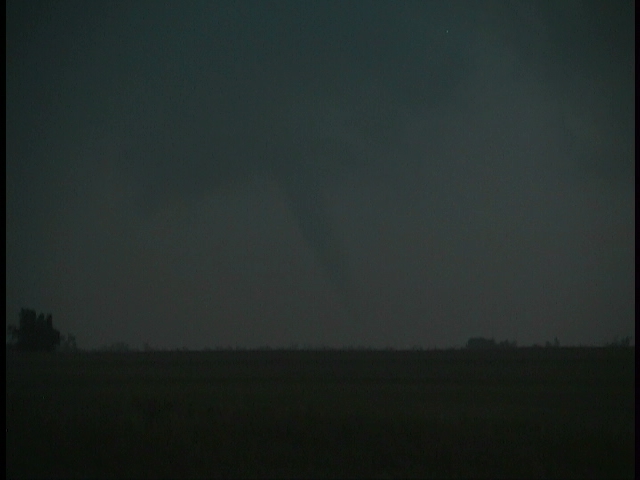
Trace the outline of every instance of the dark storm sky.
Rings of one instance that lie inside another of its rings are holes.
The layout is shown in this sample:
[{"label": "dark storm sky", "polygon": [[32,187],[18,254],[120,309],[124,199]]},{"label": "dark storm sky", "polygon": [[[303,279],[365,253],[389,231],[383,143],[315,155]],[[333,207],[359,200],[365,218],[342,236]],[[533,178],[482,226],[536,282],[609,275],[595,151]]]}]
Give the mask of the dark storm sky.
[{"label": "dark storm sky", "polygon": [[6,86],[6,322],[16,323],[21,306],[51,312],[59,330],[76,334],[79,346],[91,348],[117,341],[161,347],[343,345],[444,347],[463,344],[471,335],[513,339],[524,345],[558,338],[562,344],[603,344],[616,336],[635,335],[635,64],[634,2],[371,2],[36,2],[10,1],[7,7]]}]

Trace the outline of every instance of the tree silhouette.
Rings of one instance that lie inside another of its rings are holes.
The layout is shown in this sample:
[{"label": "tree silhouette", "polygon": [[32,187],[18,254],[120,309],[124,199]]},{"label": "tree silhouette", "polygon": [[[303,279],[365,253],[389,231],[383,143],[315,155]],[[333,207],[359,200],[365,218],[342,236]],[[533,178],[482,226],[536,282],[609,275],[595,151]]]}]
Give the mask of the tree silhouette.
[{"label": "tree silhouette", "polygon": [[494,338],[489,339],[482,337],[472,337],[467,341],[466,348],[474,350],[499,349],[506,349],[517,348],[517,343],[514,339],[514,341],[505,340],[500,342],[496,342]]},{"label": "tree silhouette", "polygon": [[71,334],[61,335],[60,350],[68,352],[78,351],[75,335]]},{"label": "tree silhouette", "polygon": [[613,341],[606,346],[616,348],[621,348],[630,347],[631,341],[631,336],[626,336],[620,339],[616,336]]},{"label": "tree silhouette", "polygon": [[497,344],[493,338],[488,339],[481,337],[470,338],[467,342],[466,349],[491,349],[496,348]]},{"label": "tree silhouette", "polygon": [[44,313],[37,316],[34,310],[22,308],[19,317],[19,327],[12,325],[8,325],[8,333],[11,338],[11,343],[17,350],[28,351],[53,351],[56,347],[60,345],[61,339],[60,332],[53,328],[52,315],[48,314],[45,319]]}]

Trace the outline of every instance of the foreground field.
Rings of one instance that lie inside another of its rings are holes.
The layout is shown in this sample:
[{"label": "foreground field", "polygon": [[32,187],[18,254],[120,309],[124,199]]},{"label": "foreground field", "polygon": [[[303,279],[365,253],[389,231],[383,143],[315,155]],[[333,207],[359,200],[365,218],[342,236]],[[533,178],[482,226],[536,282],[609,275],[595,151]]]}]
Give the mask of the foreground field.
[{"label": "foreground field", "polygon": [[484,351],[380,352],[291,351],[171,353],[6,354],[6,472],[8,477],[203,478],[219,477],[426,478],[513,478],[633,478],[635,474],[635,374],[634,349],[569,349],[560,348]]}]

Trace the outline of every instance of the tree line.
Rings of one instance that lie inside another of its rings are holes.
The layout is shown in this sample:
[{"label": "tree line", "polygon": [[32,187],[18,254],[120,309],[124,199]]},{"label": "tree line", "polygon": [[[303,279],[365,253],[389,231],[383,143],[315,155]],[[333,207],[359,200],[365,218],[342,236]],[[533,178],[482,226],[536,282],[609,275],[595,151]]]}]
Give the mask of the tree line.
[{"label": "tree line", "polygon": [[[23,351],[50,351],[60,350],[73,351],[77,349],[75,336],[70,334],[66,337],[53,327],[53,318],[50,313],[46,316],[42,313],[36,315],[36,310],[22,308],[19,315],[19,325],[8,325],[7,330],[9,338],[8,348]],[[464,348],[472,350],[511,349],[518,347],[516,341],[510,341],[506,340],[498,342],[493,338],[473,337],[468,339]],[[631,346],[631,336],[626,336],[622,338],[616,338],[605,346],[622,348]],[[131,350],[127,344],[121,342],[105,347],[107,351],[125,352]],[[546,342],[545,348],[559,347],[560,343],[556,337],[553,342]],[[144,351],[153,351],[154,349],[145,343]],[[289,349],[297,350],[298,346],[294,344]],[[269,346],[262,349],[270,350]],[[367,347],[362,350],[369,350]]]},{"label": "tree line", "polygon": [[35,310],[22,308],[19,314],[19,323],[17,326],[12,324],[7,327],[7,332],[9,337],[8,348],[20,351],[29,351],[33,352],[38,351],[52,352],[58,349],[69,350],[77,350],[75,336],[70,334],[65,337],[58,330],[53,327],[53,317],[50,313],[45,316],[43,312],[37,315]]}]

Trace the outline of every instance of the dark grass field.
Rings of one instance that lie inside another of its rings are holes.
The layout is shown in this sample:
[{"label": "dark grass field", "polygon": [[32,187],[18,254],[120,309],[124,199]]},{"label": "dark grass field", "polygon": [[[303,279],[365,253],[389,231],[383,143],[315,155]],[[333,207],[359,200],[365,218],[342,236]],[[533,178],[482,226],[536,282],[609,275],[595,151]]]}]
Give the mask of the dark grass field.
[{"label": "dark grass field", "polygon": [[6,353],[6,473],[9,478],[180,478],[302,478],[631,478],[635,477],[635,348],[527,348],[487,351],[261,351],[43,354]]}]

